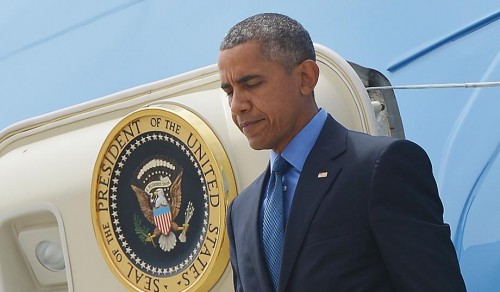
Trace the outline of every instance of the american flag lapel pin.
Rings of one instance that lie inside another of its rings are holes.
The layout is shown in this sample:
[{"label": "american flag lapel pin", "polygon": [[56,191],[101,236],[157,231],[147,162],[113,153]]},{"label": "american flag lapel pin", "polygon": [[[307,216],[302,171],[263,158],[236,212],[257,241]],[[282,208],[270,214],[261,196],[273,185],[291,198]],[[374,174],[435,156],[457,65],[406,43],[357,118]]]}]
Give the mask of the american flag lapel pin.
[{"label": "american flag lapel pin", "polygon": [[328,176],[328,172],[322,172],[318,173],[318,178],[326,178]]}]

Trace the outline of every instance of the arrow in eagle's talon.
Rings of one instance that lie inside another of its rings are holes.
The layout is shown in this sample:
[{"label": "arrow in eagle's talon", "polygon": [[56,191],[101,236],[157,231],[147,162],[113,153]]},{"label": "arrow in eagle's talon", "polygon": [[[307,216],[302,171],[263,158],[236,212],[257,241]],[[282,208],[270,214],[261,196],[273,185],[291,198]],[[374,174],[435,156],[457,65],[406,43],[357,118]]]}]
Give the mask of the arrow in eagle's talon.
[{"label": "arrow in eagle's talon", "polygon": [[157,236],[153,234],[151,234],[149,233],[146,239],[146,242],[151,242],[154,247],[156,248],[156,246],[153,239]]}]

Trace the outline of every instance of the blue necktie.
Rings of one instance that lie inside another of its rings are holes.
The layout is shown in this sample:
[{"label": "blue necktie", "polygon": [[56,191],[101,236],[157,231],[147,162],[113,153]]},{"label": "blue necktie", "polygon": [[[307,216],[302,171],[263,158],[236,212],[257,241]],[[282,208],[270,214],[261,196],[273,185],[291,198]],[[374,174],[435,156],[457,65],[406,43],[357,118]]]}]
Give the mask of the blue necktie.
[{"label": "blue necktie", "polygon": [[283,200],[283,186],[282,184],[283,174],[290,165],[280,154],[274,161],[266,197],[266,204],[264,209],[263,222],[263,240],[265,257],[275,290],[277,290],[281,265],[284,236],[284,223]]}]

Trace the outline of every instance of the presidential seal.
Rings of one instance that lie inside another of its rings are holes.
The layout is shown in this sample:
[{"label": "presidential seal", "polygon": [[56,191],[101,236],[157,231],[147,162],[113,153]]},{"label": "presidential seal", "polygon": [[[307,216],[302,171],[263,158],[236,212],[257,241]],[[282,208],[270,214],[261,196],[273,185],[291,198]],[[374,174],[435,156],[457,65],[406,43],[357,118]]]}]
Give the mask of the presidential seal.
[{"label": "presidential seal", "polygon": [[225,222],[227,206],[237,193],[234,176],[227,155],[215,134],[204,121],[191,111],[176,105],[167,105],[160,108],[147,108],[136,111],[125,117],[109,134],[102,147],[95,165],[92,183],[91,205],[94,231],[101,250],[111,269],[124,284],[133,290],[142,291],[164,291],[209,290],[219,279],[227,266],[229,258],[228,243],[225,230]]}]

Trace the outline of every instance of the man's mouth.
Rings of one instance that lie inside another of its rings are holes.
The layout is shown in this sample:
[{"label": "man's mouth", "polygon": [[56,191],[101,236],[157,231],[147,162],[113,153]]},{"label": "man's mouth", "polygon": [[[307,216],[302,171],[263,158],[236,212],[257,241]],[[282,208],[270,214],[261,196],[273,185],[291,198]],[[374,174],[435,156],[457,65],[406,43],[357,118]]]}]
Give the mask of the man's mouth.
[{"label": "man's mouth", "polygon": [[258,123],[262,121],[263,120],[253,120],[249,121],[244,121],[239,123],[239,126],[240,128],[244,133],[252,130]]}]

